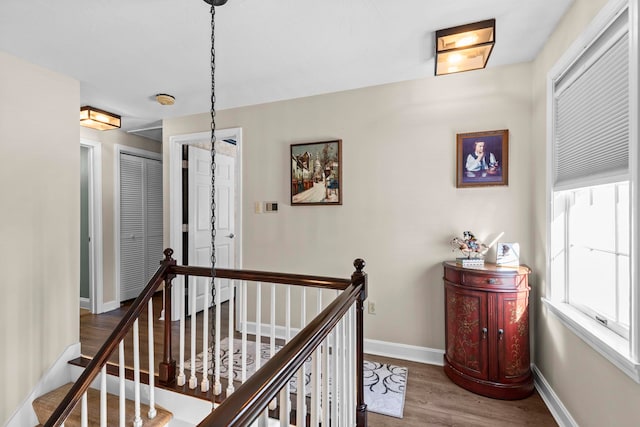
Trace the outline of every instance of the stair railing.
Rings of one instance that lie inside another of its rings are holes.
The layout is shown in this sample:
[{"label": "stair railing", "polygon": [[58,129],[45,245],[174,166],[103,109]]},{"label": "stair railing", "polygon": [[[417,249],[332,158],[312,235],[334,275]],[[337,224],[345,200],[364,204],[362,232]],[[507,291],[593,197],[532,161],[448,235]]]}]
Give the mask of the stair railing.
[{"label": "stair railing", "polygon": [[[208,373],[208,310],[203,310],[201,392],[209,392],[209,378],[213,379],[214,389],[210,395],[214,401],[222,399],[220,379],[220,280],[232,279],[231,289],[237,288],[239,295],[234,302],[234,291],[230,292],[228,341],[229,351],[233,354],[233,337],[238,324],[235,320],[233,307],[237,304],[242,336],[241,348],[243,363],[240,378],[242,384],[234,391],[233,357],[229,357],[229,378],[225,401],[201,425],[247,425],[246,421],[262,414],[260,424],[265,426],[267,407],[274,411],[279,400],[280,423],[288,426],[291,409],[289,379],[297,372],[299,390],[304,390],[305,360],[312,359],[310,416],[307,420],[307,399],[304,392],[297,392],[296,425],[319,425],[322,420],[330,420],[338,425],[367,426],[363,381],[363,305],[367,295],[367,277],[363,270],[364,260],[355,260],[356,270],[350,279],[343,279],[257,271],[216,269],[215,334],[213,341],[213,376]],[[102,422],[106,423],[106,381],[107,361],[117,347],[120,354],[120,425],[124,425],[124,338],[131,329],[134,333],[135,426],[141,425],[140,410],[140,366],[138,358],[138,319],[147,304],[149,312],[149,418],[154,418],[153,316],[152,297],[164,282],[164,322],[162,360],[159,365],[159,382],[163,385],[184,385],[186,381],[184,365],[185,325],[184,293],[189,285],[178,286],[174,295],[180,300],[180,341],[179,372],[172,354],[172,281],[177,275],[211,278],[211,269],[206,267],[178,266],[171,257],[173,251],[166,248],[160,267],[66,396],[46,423],[45,427],[61,425],[81,399],[86,408],[86,391],[97,376],[102,375],[101,403],[104,407]],[[247,296],[249,283],[255,284],[255,342],[260,344],[262,328],[270,329],[270,360],[260,369],[260,346],[256,345],[256,373],[247,379],[245,369],[247,325]],[[284,335],[285,346],[276,353],[274,349],[275,337],[276,285],[284,285],[286,296],[286,331]],[[291,284],[301,289],[299,333],[291,337]],[[317,315],[311,322],[306,321],[307,288],[317,288]],[[263,283],[270,284],[270,323],[262,324],[261,308],[263,304],[261,293]],[[196,389],[195,348],[192,344],[191,375],[188,388]],[[335,290],[337,297],[323,309],[322,295],[327,290]],[[191,315],[191,343],[197,334],[196,316]],[[205,292],[204,308],[209,306]],[[190,287],[190,294],[196,295]]]},{"label": "stair railing", "polygon": [[[266,425],[267,409],[274,400],[280,396],[280,426],[289,426],[288,397],[288,385],[292,377],[298,373],[298,404],[296,426],[334,425],[363,427],[367,425],[367,411],[364,399],[363,368],[363,322],[364,302],[367,297],[367,275],[362,271],[365,265],[363,260],[359,259],[354,262],[356,269],[345,288],[335,281],[332,286],[344,291],[311,321],[230,396],[225,399],[198,427],[247,426],[257,420],[260,427]],[[312,376],[311,409],[309,418],[306,410],[300,410],[306,402],[301,373],[304,363],[311,358],[312,366],[321,367],[322,378],[318,375]],[[322,411],[319,411],[318,397],[319,381],[323,381]],[[333,367],[329,370],[327,359],[332,357]],[[278,275],[279,284],[285,278]],[[322,353],[321,360],[316,357]],[[297,282],[290,279],[290,283]]]},{"label": "stair railing", "polygon": [[[165,313],[170,313],[171,301],[171,282],[175,275],[170,270],[177,262],[170,257],[173,253],[173,249],[165,249],[164,253],[165,257],[161,262],[159,268],[139,296],[135,299],[130,308],[118,324],[112,333],[82,373],[45,424],[44,427],[56,427],[62,425],[82,398],[82,416],[86,421],[86,392],[96,377],[101,373],[101,419],[106,421],[106,365],[111,354],[118,348],[120,355],[121,389],[121,405],[120,418],[124,416],[123,400],[124,394],[122,386],[124,379],[123,371],[124,367],[123,346],[123,341],[129,331],[134,329],[134,347],[137,347],[137,338],[138,320],[145,307],[151,307],[150,303],[154,294],[164,282],[165,288]],[[171,347],[171,325],[170,316],[166,314],[164,326],[165,351],[163,360],[160,364],[159,375],[159,381],[166,382],[175,376],[175,361],[171,360],[170,351],[165,350]],[[135,408],[137,424],[141,425],[139,389],[140,378],[139,361],[137,348],[134,348],[135,368],[134,373],[136,384],[135,390],[136,396]],[[154,407],[150,405],[150,419],[154,414]],[[153,377],[153,372],[149,372],[149,377]],[[149,351],[152,358],[154,351]],[[148,321],[152,322],[152,315]]]}]

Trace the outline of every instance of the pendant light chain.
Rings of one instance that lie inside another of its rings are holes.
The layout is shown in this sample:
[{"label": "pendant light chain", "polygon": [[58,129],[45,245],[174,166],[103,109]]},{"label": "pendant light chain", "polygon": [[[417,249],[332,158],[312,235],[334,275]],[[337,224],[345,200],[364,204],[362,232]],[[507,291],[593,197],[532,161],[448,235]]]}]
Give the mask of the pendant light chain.
[{"label": "pendant light chain", "polygon": [[215,7],[212,2],[211,7],[211,96],[210,100],[211,104],[211,149],[210,147],[211,160],[210,170],[211,176],[211,201],[210,205],[211,231],[211,283],[212,303],[214,308],[211,318],[211,332],[212,342],[215,343],[215,332],[216,320],[215,322],[216,296],[215,281],[216,273],[215,269],[216,263],[216,250],[215,246],[216,234],[216,228],[215,177],[216,166],[215,162],[216,152],[215,144],[216,140],[215,105],[215,15]]}]

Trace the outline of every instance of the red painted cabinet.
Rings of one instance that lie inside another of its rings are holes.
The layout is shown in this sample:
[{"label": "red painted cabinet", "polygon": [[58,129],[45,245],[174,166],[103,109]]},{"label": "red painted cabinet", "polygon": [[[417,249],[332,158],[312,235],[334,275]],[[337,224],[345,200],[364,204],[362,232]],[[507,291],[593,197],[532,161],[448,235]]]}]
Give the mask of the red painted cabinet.
[{"label": "red painted cabinet", "polygon": [[446,342],[445,346],[444,369],[449,378],[457,384],[473,392],[493,398],[506,399],[521,399],[533,392],[533,379],[530,367],[528,305],[529,289],[528,280],[529,268],[525,266],[514,268],[502,268],[486,263],[484,267],[464,268],[453,262],[444,262]]}]

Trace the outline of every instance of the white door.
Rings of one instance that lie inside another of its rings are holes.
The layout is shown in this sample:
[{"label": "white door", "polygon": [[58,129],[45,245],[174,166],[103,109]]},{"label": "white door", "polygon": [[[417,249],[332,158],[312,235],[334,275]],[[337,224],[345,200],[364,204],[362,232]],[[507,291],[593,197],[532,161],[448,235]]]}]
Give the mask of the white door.
[{"label": "white door", "polygon": [[[210,172],[210,152],[200,148],[189,146],[189,165],[188,169],[189,191],[189,228],[188,265],[211,267],[211,237],[210,214],[211,185]],[[235,178],[235,159],[229,156],[216,154],[216,268],[235,268],[234,214]],[[204,292],[211,294],[209,278],[189,277],[189,289],[195,289],[196,297],[196,311],[202,310],[204,306]],[[220,280],[220,294],[221,302],[228,300],[230,291],[229,280]]]}]

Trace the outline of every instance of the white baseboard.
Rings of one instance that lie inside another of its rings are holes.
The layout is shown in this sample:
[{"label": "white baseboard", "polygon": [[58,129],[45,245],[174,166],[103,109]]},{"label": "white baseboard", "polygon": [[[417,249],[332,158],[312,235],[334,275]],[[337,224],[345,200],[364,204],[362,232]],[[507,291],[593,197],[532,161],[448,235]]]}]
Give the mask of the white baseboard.
[{"label": "white baseboard", "polygon": [[578,427],[578,423],[573,419],[571,415],[555,393],[538,368],[534,365],[532,365],[532,369],[534,377],[534,381],[535,387],[545,403],[555,420],[560,427]]},{"label": "white baseboard", "polygon": [[[439,349],[435,349],[390,342],[381,341],[369,339],[364,339],[364,352],[370,354],[430,364],[439,366],[443,366],[443,359],[444,351]],[[283,339],[285,336],[285,327],[277,325],[275,328],[275,337]],[[262,324],[260,330],[262,336],[270,336],[271,332],[270,325]],[[254,335],[256,331],[256,326],[255,322],[247,322],[247,333]],[[291,328],[292,337],[299,332],[299,328]]]},{"label": "white baseboard", "polygon": [[364,352],[370,354],[399,359],[441,366],[443,365],[443,359],[444,351],[442,350],[390,342],[381,341],[369,339],[364,339]]},{"label": "white baseboard", "polygon": [[[285,339],[286,335],[286,329],[284,326],[276,325],[274,329],[275,329],[275,337],[279,339]],[[269,324],[261,324],[260,331],[261,336],[271,336],[271,328]],[[255,335],[257,329],[255,322],[247,322],[246,324],[247,334]],[[300,330],[299,328],[295,328],[291,327],[291,337],[295,336]],[[240,321],[239,327],[236,331],[241,332],[242,330],[242,324]]]},{"label": "white baseboard", "polygon": [[88,298],[80,297],[80,307],[87,310],[92,310],[91,305],[91,300]]},{"label": "white baseboard", "polygon": [[71,381],[71,370],[70,372],[68,361],[81,355],[80,343],[75,343],[66,348],[49,369],[45,372],[29,395],[10,417],[6,427],[16,427],[33,426],[39,424],[32,406],[32,402],[38,397]]}]

